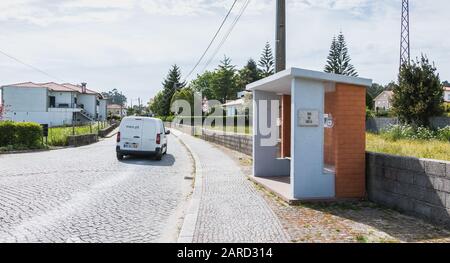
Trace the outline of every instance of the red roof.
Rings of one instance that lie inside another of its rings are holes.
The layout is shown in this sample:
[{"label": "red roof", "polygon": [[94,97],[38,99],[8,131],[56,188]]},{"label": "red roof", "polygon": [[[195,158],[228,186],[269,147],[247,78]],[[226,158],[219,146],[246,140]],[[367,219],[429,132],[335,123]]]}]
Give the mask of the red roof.
[{"label": "red roof", "polygon": [[40,86],[47,87],[50,91],[65,92],[74,92],[75,90],[59,84],[52,82],[48,83],[39,84],[42,85]]},{"label": "red roof", "polygon": [[[62,84],[54,83],[55,82],[44,83],[24,82],[25,83],[20,83],[1,86],[2,87],[11,87],[32,88],[46,88],[51,91],[62,92],[75,92],[82,93],[82,87],[78,85],[74,85],[69,83]],[[101,95],[101,94],[95,91],[88,89],[86,89],[86,94],[97,95]]]},{"label": "red roof", "polygon": [[[63,83],[65,84],[61,84],[66,87],[74,90],[80,92],[78,93],[83,93],[82,88],[80,85],[75,85],[68,83]],[[89,94],[98,95],[99,93],[89,89],[86,89],[86,94]]]},{"label": "red roof", "polygon": [[1,86],[4,87],[15,87],[32,88],[42,88],[44,87],[39,84],[38,84],[31,82],[23,82],[25,83],[20,83],[7,85]]},{"label": "red roof", "polygon": [[106,108],[111,109],[123,109],[124,107],[120,105],[116,104],[111,104],[106,106],[108,107]]}]

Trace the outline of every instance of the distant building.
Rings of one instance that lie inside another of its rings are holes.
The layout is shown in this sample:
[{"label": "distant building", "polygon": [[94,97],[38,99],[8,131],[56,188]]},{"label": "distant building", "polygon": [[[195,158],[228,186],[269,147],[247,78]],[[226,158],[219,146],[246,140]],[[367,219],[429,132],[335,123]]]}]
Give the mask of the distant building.
[{"label": "distant building", "polygon": [[86,84],[78,85],[68,84],[70,83],[60,84],[52,82],[46,83],[42,83],[24,82],[26,83],[11,84],[0,87],[2,96],[2,100],[1,104],[5,105],[8,109],[4,115],[4,119],[20,122],[34,122],[51,126],[71,125],[72,123],[81,124],[99,120],[106,120],[106,102],[100,93],[86,88]]},{"label": "distant building", "polygon": [[392,108],[392,98],[394,94],[393,91],[384,91],[374,99],[375,105],[374,105],[376,110],[388,111],[389,110]]},{"label": "distant building", "polygon": [[448,103],[450,103],[450,87],[446,87],[448,86],[444,87],[444,101]]},{"label": "distant building", "polygon": [[118,104],[109,104],[111,105],[107,105],[107,116],[116,116],[122,118],[126,116],[126,107],[123,106]]},{"label": "distant building", "polygon": [[234,116],[238,115],[245,105],[245,95],[248,94],[252,94],[247,91],[243,91],[238,93],[237,94],[237,100],[232,100],[228,101],[224,104],[221,106],[225,109],[226,113],[226,116],[231,117],[229,116]]}]

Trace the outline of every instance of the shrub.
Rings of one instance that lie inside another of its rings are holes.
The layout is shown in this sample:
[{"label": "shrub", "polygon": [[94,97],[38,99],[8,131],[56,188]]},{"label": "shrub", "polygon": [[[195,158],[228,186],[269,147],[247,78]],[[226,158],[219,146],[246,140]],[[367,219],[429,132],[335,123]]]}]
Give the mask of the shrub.
[{"label": "shrub", "polygon": [[8,148],[21,149],[34,148],[38,148],[42,147],[42,139],[43,131],[41,126],[37,123],[25,122],[21,123],[21,122],[4,121],[0,123],[0,147],[10,149]]},{"label": "shrub", "polygon": [[423,127],[418,127],[415,131],[414,135],[411,137],[412,139],[423,140],[429,140],[436,139],[435,133],[431,130],[427,128]]},{"label": "shrub", "polygon": [[15,145],[19,145],[30,148],[33,148],[41,146],[42,142],[43,132],[42,128],[39,124],[35,123],[28,122],[24,122],[22,123],[15,123]]},{"label": "shrub", "polygon": [[14,122],[10,121],[1,121],[0,124],[0,147],[5,146],[12,145],[14,144],[15,124]]},{"label": "shrub", "polygon": [[450,126],[447,126],[447,127],[440,129],[438,129],[437,133],[437,137],[439,140],[446,141],[450,142]]},{"label": "shrub", "polygon": [[391,125],[386,129],[381,132],[382,136],[383,137],[388,140],[392,140],[394,141],[402,139],[408,139],[413,137],[415,133],[414,129],[412,126],[408,125]]},{"label": "shrub", "polygon": [[439,76],[436,72],[437,70],[431,62],[423,55],[420,60],[415,61],[402,65],[399,76],[399,84],[394,89],[394,94],[392,100],[393,107],[395,112],[403,122],[415,125],[416,127],[423,126],[429,126],[429,117],[439,116],[442,114],[443,90]]}]

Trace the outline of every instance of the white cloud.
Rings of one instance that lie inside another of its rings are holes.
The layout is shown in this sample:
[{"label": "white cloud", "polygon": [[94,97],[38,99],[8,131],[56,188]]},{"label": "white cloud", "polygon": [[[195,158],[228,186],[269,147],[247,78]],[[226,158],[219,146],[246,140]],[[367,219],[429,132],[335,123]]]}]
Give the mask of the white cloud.
[{"label": "white cloud", "polygon": [[[98,89],[120,88],[131,97],[151,97],[160,87],[161,82],[171,64],[177,63],[181,65],[184,73],[190,70],[205,48],[233,0],[82,0],[75,1],[15,0],[1,0],[0,7],[2,11],[0,33],[0,49],[8,52],[59,77],[75,82],[87,81]],[[332,36],[342,30],[346,36],[353,62],[362,76],[372,78],[378,82],[386,83],[394,79],[398,71],[400,0],[288,0],[288,65],[319,70],[323,68]],[[450,18],[446,13],[450,5],[447,0],[424,0],[411,2],[411,29],[412,55],[416,56],[423,52],[435,61],[443,78],[450,79],[450,41],[445,41],[445,35],[450,29]],[[258,58],[265,41],[274,42],[275,18],[275,0],[252,0],[246,12],[213,63],[212,68],[225,53],[232,58],[235,65],[242,66],[249,57]],[[45,81],[46,77],[21,66],[7,58],[0,56],[2,83],[25,81]],[[240,0],[230,21],[234,19],[244,0]]]}]

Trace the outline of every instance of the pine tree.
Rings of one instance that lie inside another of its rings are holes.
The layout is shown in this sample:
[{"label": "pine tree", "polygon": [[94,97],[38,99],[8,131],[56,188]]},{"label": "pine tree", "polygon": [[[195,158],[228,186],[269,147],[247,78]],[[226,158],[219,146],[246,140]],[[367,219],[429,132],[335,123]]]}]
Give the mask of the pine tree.
[{"label": "pine tree", "polygon": [[218,76],[217,77],[215,87],[215,93],[217,98],[223,103],[224,103],[228,100],[236,99],[237,95],[237,88],[235,72],[235,66],[231,64],[231,59],[225,56],[218,68],[217,71]]},{"label": "pine tree", "polygon": [[264,48],[258,65],[259,65],[261,69],[262,74],[261,72],[262,77],[267,77],[274,74],[275,70],[274,68],[274,64],[275,64],[271,46],[270,46],[269,42],[267,42]]},{"label": "pine tree", "polygon": [[171,105],[170,104],[172,100],[172,98],[176,91],[184,87],[186,83],[181,83],[181,71],[179,67],[175,64],[176,65],[173,65],[163,83],[163,93],[161,107],[162,107],[161,112],[163,116],[169,116],[171,113],[170,109]]},{"label": "pine tree", "polygon": [[252,59],[249,59],[246,65],[240,71],[239,69],[238,81],[238,85],[240,90],[244,90],[246,86],[247,85],[261,79],[262,72],[261,71],[257,66],[256,62]]},{"label": "pine tree", "polygon": [[325,72],[338,74],[357,77],[358,75],[354,67],[351,63],[351,60],[343,33],[341,32],[336,39],[334,36],[331,45],[329,54],[327,60],[327,64],[325,67]]}]

